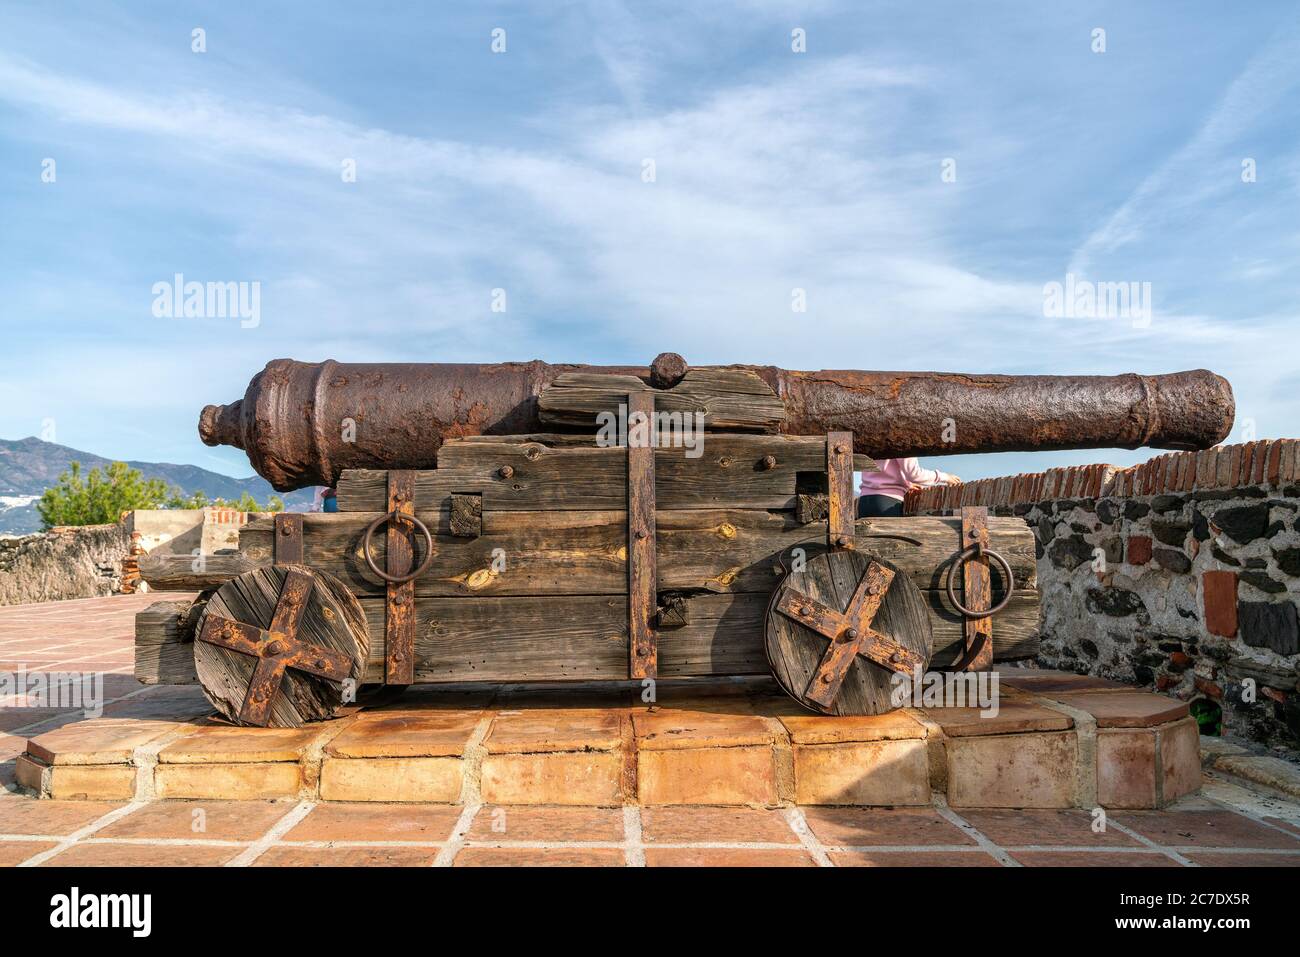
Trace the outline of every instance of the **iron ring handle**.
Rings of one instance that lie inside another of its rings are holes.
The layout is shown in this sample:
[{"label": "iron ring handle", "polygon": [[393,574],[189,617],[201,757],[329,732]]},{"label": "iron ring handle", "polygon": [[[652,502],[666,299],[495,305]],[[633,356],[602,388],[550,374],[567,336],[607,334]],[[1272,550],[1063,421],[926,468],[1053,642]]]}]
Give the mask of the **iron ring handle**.
[{"label": "iron ring handle", "polygon": [[[1015,586],[1014,574],[1007,560],[997,552],[987,548],[982,548],[978,545],[971,545],[958,553],[948,577],[946,588],[949,601],[965,618],[976,619],[990,617],[1002,610],[1008,604]],[[978,556],[981,552],[1002,567],[1006,577],[1005,593],[1001,601],[990,609],[979,611],[974,611],[964,606],[958,599],[955,592],[955,579],[958,572],[970,558]]]},{"label": "iron ring handle", "polygon": [[[423,573],[432,559],[434,548],[432,536],[426,525],[413,515],[407,515],[395,509],[392,511],[381,515],[371,522],[365,533],[363,541],[363,553],[367,565],[374,574],[385,581],[394,584],[400,584],[410,581]],[[424,559],[415,569],[404,575],[391,575],[379,569],[372,554],[371,544],[374,533],[384,522],[399,519],[406,519],[413,523],[425,538],[427,547]]]}]

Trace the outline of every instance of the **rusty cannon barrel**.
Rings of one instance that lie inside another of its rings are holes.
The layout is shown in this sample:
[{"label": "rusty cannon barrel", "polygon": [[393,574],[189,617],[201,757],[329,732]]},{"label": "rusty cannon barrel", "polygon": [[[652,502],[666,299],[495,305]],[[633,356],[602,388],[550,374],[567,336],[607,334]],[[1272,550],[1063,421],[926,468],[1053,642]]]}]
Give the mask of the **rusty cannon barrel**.
[{"label": "rusty cannon barrel", "polygon": [[[777,430],[801,436],[851,430],[857,452],[878,458],[982,452],[1115,447],[1205,449],[1226,438],[1234,419],[1234,401],[1228,381],[1204,369],[1160,375],[1074,376],[1019,376],[841,370],[795,371],[769,366],[727,366],[753,372],[771,388],[785,409]],[[301,362],[278,358],[252,379],[242,401],[204,408],[198,427],[207,445],[230,445],[246,450],[256,471],[282,492],[317,484],[333,485],[346,468],[433,468],[443,440],[468,435],[517,434],[556,430],[540,416],[538,396],[563,373],[635,376],[653,388],[668,389],[682,381],[689,368],[681,356],[665,352],[648,367],[553,365],[541,361],[483,364]]]}]

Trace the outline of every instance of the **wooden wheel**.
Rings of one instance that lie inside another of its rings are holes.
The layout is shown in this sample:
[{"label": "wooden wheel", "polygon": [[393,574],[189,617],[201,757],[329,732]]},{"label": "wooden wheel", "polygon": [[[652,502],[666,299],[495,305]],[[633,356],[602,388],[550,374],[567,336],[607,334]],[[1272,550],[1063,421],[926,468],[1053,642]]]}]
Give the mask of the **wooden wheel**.
[{"label": "wooden wheel", "polygon": [[774,593],[766,615],[766,650],[774,676],[785,691],[810,710],[833,715],[858,715],[882,713],[892,709],[893,673],[912,674],[917,666],[924,672],[932,653],[932,631],[925,600],[914,583],[891,563],[860,551],[844,550],[820,554],[808,560],[803,570],[790,573]]},{"label": "wooden wheel", "polygon": [[196,626],[194,649],[196,673],[209,701],[225,718],[242,725],[289,727],[336,715],[355,695],[365,669],[369,645],[366,622],[360,603],[337,578],[299,564],[262,567],[226,582],[211,596]]}]

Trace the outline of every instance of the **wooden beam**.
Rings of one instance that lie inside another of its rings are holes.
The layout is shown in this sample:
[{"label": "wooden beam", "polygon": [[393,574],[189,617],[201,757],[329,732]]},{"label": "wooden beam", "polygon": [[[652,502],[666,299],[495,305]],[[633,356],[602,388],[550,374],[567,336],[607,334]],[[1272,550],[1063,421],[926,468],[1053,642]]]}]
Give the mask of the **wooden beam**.
[{"label": "wooden beam", "polygon": [[[385,582],[386,610],[384,634],[386,653],[385,682],[391,685],[412,684],[414,671],[414,610],[415,588],[413,581]],[[414,525],[408,520],[394,520],[391,516],[387,523],[385,571],[390,575],[400,576],[412,571],[414,560],[413,539],[416,533]],[[391,470],[387,473],[388,501],[388,511],[403,516],[415,516],[414,473],[409,470]]]},{"label": "wooden beam", "polygon": [[679,383],[666,390],[655,390],[636,376],[611,375],[576,372],[561,374],[541,392],[538,401],[539,417],[544,424],[595,428],[597,415],[603,412],[616,412],[630,394],[654,394],[657,409],[662,412],[690,414],[702,412],[708,429],[730,429],[775,432],[785,417],[784,405],[764,380],[752,371],[720,367],[690,369]]}]

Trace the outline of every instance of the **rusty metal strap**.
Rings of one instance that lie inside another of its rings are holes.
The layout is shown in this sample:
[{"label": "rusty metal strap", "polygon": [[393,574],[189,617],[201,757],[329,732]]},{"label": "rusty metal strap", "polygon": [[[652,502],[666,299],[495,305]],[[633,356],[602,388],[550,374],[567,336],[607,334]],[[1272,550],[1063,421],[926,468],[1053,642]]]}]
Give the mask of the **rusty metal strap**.
[{"label": "rusty metal strap", "polygon": [[627,502],[628,540],[627,551],[629,594],[629,675],[633,678],[657,677],[657,637],[655,628],[657,580],[656,551],[654,445],[653,425],[655,401],[653,392],[636,392],[628,395]]},{"label": "rusty metal strap", "polygon": [[854,545],[855,523],[853,485],[853,432],[829,432],[827,436],[828,518],[828,546],[833,549],[851,549]]},{"label": "rusty metal strap", "polygon": [[[408,685],[414,682],[415,591],[413,577],[431,560],[433,552],[431,535],[428,542],[428,551],[420,568],[414,568],[413,540],[410,534],[417,527],[414,512],[414,472],[410,470],[389,470],[388,475],[388,519],[386,545],[386,588],[385,611],[385,684]],[[426,527],[423,534],[430,535]]]},{"label": "rusty metal strap", "polygon": [[[985,670],[992,666],[992,614],[1004,607],[1010,597],[1013,586],[1010,567],[1006,560],[989,548],[988,512],[986,507],[963,507],[961,514],[961,548],[949,572],[947,590],[951,601],[964,617],[964,654],[956,670]],[[997,561],[1007,575],[1006,594],[998,607],[993,608],[989,559]],[[957,602],[955,595],[955,578],[960,569],[963,579],[963,602]]]}]

